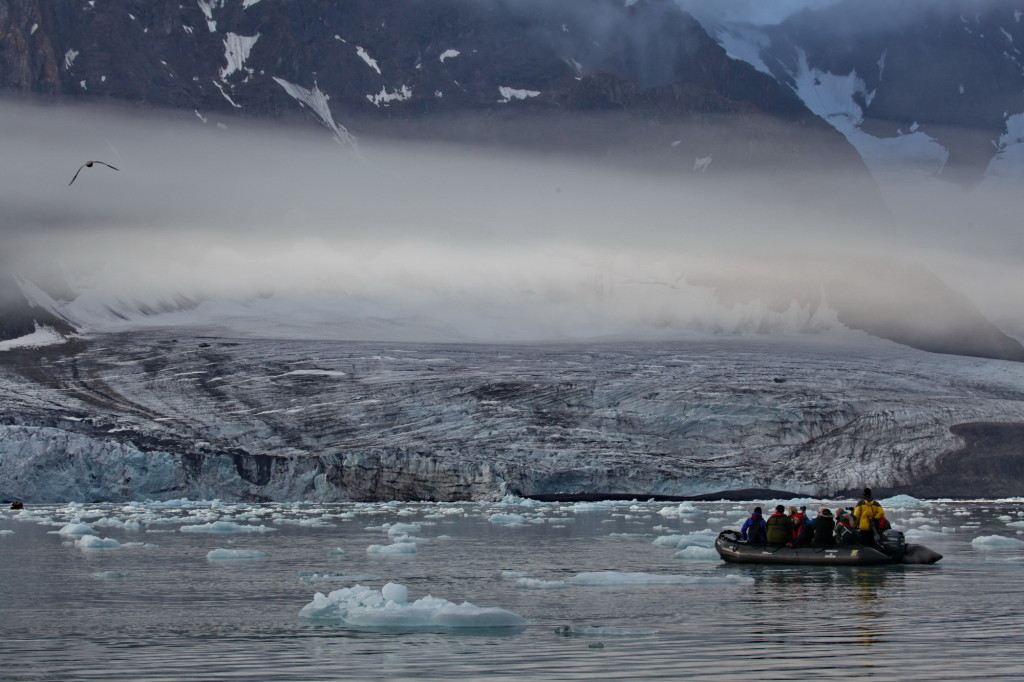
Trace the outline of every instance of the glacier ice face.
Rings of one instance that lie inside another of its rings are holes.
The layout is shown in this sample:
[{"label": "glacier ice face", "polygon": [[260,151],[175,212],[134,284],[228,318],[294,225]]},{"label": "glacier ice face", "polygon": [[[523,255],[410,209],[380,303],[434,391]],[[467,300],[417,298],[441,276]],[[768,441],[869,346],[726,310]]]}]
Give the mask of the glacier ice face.
[{"label": "glacier ice face", "polygon": [[[0,400],[6,424],[0,427],[0,497],[28,502],[211,499],[254,501],[465,500],[548,494],[696,495],[734,489],[769,488],[814,496],[863,487],[913,493],[915,483],[954,463],[964,440],[950,429],[960,424],[1024,424],[1024,364],[926,353],[868,339],[711,337],[678,342],[522,345],[412,344],[204,337],[179,329],[104,334],[58,348],[23,350],[0,367]],[[687,508],[666,507],[683,517]]]}]

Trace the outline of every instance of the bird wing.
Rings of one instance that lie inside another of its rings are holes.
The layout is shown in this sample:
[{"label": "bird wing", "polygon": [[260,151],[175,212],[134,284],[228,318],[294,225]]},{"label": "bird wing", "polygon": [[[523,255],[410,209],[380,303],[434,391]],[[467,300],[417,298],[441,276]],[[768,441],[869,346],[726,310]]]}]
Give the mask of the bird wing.
[{"label": "bird wing", "polygon": [[108,167],[116,171],[120,170],[108,163],[101,161],[96,161],[93,163],[99,163]]},{"label": "bird wing", "polygon": [[80,172],[86,165],[86,164],[81,165],[74,175],[68,186],[70,186],[75,180]]}]

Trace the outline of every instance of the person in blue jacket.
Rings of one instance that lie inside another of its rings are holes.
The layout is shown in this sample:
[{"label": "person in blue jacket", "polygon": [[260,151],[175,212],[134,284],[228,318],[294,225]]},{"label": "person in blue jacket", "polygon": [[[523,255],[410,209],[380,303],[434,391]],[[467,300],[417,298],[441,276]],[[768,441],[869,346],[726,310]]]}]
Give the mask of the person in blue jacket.
[{"label": "person in blue jacket", "polygon": [[762,543],[765,542],[766,536],[766,522],[762,515],[762,509],[758,506],[754,510],[751,516],[746,520],[741,528],[741,537],[743,541]]}]

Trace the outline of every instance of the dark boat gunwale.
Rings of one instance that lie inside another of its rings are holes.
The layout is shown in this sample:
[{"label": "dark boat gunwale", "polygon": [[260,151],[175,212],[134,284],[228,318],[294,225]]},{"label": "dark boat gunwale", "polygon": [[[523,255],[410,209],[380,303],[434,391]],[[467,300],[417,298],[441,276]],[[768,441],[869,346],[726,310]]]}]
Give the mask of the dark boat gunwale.
[{"label": "dark boat gunwale", "polygon": [[899,559],[872,547],[862,545],[848,546],[824,546],[802,545],[798,546],[772,545],[765,543],[750,544],[739,539],[739,534],[734,531],[722,531],[715,541],[715,548],[723,560],[732,563],[746,563],[804,565],[851,565],[856,566],[890,564],[899,563]]}]

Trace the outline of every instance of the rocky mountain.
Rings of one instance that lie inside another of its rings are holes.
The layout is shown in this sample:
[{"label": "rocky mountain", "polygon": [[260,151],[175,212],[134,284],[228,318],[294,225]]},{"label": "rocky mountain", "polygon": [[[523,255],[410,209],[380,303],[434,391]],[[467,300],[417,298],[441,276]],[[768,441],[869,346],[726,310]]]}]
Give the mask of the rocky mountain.
[{"label": "rocky mountain", "polygon": [[[823,154],[818,144],[855,166],[857,156],[795,97],[791,90],[740,61],[730,59],[694,19],[669,0],[589,0],[573,3],[547,3],[528,0],[382,0],[277,2],[272,0],[199,0],[189,3],[118,0],[111,2],[15,0],[0,10],[0,86],[9,92],[93,101],[111,100],[191,111],[204,120],[235,114],[267,118],[311,115],[348,145],[364,134],[425,137],[623,155],[632,160],[653,154],[657,163],[687,169],[714,151],[716,166],[813,162]],[[734,141],[708,127],[700,137],[679,134],[680,124],[742,114],[744,139]]]},{"label": "rocky mountain", "polygon": [[845,133],[873,169],[888,165],[917,166],[921,171],[970,188],[989,174],[1020,173],[1018,146],[1024,138],[1021,123],[1024,112],[1024,3],[1012,1],[968,0],[954,2],[862,0],[842,0],[821,9],[804,10],[773,26],[756,26],[726,21],[709,13],[703,17],[707,27],[734,57],[743,59],[792,88],[811,109]]}]

